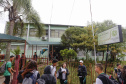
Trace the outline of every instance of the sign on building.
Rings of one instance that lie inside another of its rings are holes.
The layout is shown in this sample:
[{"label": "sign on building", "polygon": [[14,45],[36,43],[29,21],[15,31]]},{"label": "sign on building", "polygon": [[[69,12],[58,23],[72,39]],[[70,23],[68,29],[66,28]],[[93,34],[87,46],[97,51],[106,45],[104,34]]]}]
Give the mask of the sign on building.
[{"label": "sign on building", "polygon": [[110,29],[98,34],[98,45],[112,44],[113,43],[123,42],[122,31],[121,25],[119,25],[115,27]]}]

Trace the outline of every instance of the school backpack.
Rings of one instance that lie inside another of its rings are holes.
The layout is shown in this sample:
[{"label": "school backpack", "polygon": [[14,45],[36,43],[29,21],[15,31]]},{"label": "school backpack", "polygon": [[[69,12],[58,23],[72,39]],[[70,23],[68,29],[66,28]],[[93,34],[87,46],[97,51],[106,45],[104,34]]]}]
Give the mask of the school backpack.
[{"label": "school backpack", "polygon": [[35,71],[31,76],[27,78],[27,77],[24,78],[22,84],[36,84],[37,77],[38,71]]},{"label": "school backpack", "polygon": [[44,79],[41,79],[41,78],[37,80],[37,83],[40,84],[46,84]]},{"label": "school backpack", "polygon": [[5,71],[6,66],[6,62],[4,62],[4,63],[0,68],[0,73],[4,73]]},{"label": "school backpack", "polygon": [[110,75],[111,76],[104,74],[101,75],[104,76],[107,80],[108,84],[120,84]]}]

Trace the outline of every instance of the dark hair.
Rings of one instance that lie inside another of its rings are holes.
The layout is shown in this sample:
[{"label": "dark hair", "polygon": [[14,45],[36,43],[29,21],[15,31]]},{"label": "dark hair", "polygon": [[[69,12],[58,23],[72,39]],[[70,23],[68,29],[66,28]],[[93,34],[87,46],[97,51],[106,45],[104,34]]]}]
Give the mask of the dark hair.
[{"label": "dark hair", "polygon": [[123,67],[122,74],[123,79],[125,79],[126,81],[126,65]]},{"label": "dark hair", "polygon": [[59,61],[57,59],[53,59],[52,63],[55,63]]},{"label": "dark hair", "polygon": [[15,56],[11,55],[10,58],[13,58]]},{"label": "dark hair", "polygon": [[35,53],[36,53],[36,52],[35,51]]},{"label": "dark hair", "polygon": [[102,69],[103,71],[103,65],[101,63],[97,63],[95,66],[99,67],[101,71]]},{"label": "dark hair", "polygon": [[116,67],[117,65],[117,67],[122,64],[117,63]]},{"label": "dark hair", "polygon": [[24,54],[23,52],[22,54]]},{"label": "dark hair", "polygon": [[37,71],[37,62],[33,60],[31,60],[28,64],[26,68],[27,69],[36,69]]},{"label": "dark hair", "polygon": [[63,67],[63,65],[67,63],[65,61],[62,65],[62,69]]}]

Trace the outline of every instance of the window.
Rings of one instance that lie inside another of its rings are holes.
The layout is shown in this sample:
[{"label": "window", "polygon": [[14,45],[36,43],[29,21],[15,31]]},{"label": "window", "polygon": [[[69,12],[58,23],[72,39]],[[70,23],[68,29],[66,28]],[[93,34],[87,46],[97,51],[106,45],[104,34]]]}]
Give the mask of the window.
[{"label": "window", "polygon": [[65,31],[66,30],[51,30],[51,37],[56,38],[61,38],[61,37]]},{"label": "window", "polygon": [[30,29],[29,34],[29,36],[36,36],[36,29]]}]

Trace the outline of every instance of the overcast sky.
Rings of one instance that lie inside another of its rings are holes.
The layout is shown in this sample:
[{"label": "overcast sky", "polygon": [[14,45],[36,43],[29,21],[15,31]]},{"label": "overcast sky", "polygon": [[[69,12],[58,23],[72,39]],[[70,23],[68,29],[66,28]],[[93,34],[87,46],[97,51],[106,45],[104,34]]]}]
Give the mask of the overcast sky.
[{"label": "overcast sky", "polygon": [[[90,9],[89,0],[37,0],[33,0],[32,2],[33,6],[38,13],[39,13],[41,20],[43,23],[60,24],[71,25],[75,25],[86,26],[87,24],[87,22],[91,22],[90,11]],[[105,20],[111,20],[116,23],[116,24],[121,25],[124,27],[126,27],[126,10],[125,12],[126,4],[126,0],[91,0],[92,2],[92,7],[93,21],[97,22],[101,22]],[[8,19],[7,13],[6,13],[1,17],[0,15],[0,33],[3,33],[4,31],[5,24]],[[74,6],[73,3],[74,1],[75,1]],[[52,13],[52,17],[51,19],[51,15]],[[53,7],[52,5],[53,3]]]}]

